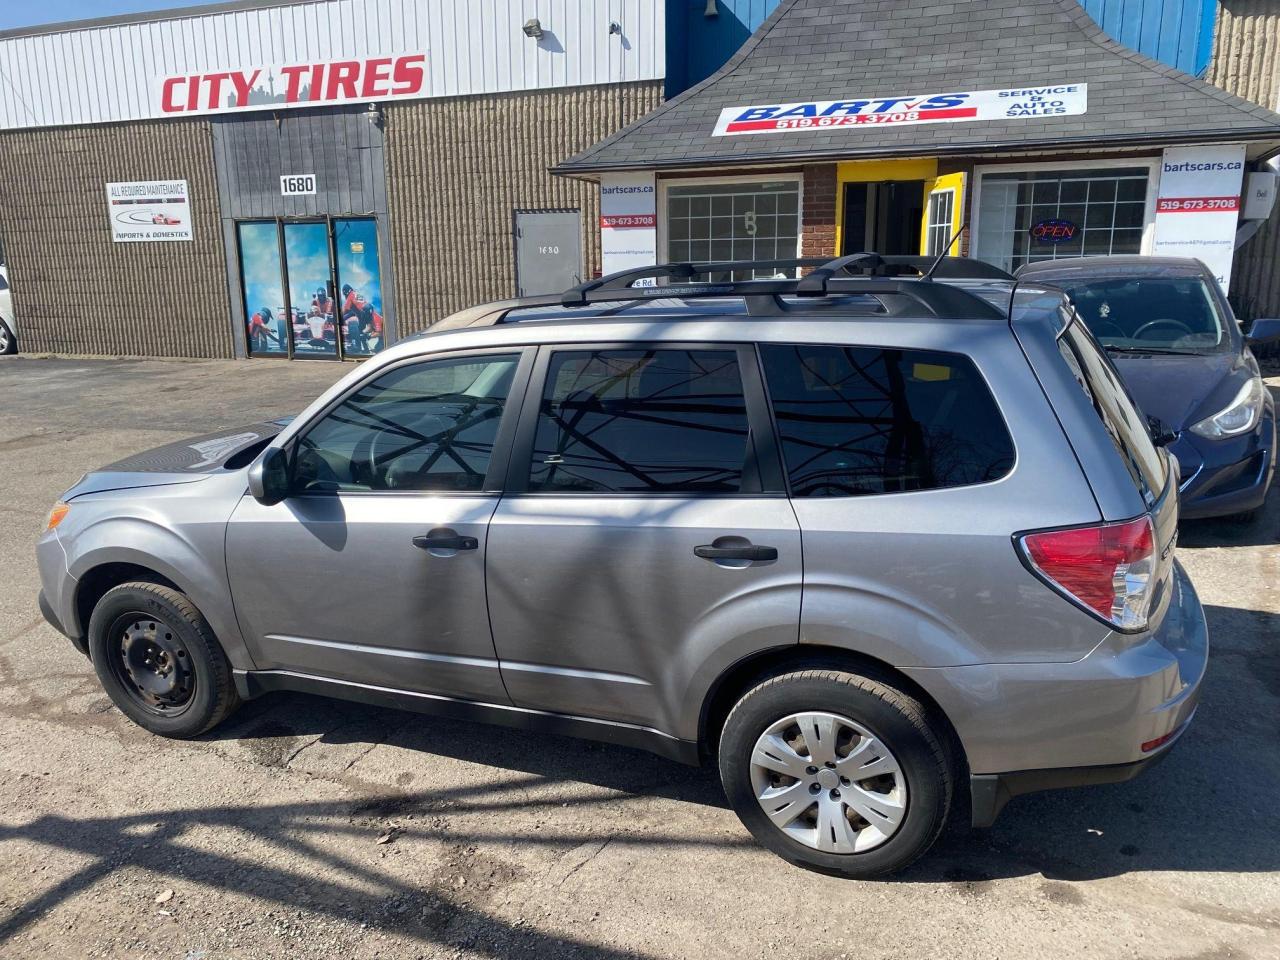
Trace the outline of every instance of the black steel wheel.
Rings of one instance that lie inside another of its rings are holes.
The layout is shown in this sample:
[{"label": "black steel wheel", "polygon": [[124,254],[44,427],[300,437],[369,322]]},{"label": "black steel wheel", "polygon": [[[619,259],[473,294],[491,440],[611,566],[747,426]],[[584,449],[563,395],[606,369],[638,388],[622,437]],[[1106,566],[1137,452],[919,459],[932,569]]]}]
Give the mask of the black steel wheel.
[{"label": "black steel wheel", "polygon": [[154,733],[173,738],[193,738],[220,723],[239,703],[228,660],[205,618],[182,592],[153,583],[134,582],[112,588],[95,606],[89,625],[89,652],[100,681],[115,705],[137,724]]},{"label": "black steel wheel", "polygon": [[112,668],[125,691],[139,707],[158,716],[177,716],[191,704],[196,684],[196,678],[190,654],[173,627],[152,615],[141,611],[134,611],[117,618],[109,630],[114,639],[108,648]]}]

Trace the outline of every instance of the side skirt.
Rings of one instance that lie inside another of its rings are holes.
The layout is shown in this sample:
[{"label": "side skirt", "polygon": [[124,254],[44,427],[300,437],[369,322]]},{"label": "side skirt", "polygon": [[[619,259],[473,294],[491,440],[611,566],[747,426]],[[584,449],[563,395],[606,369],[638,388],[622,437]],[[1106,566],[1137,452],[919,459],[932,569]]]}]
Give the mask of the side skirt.
[{"label": "side skirt", "polygon": [[648,727],[504,705],[479,702],[279,670],[251,671],[233,670],[237,691],[243,699],[250,699],[270,692],[293,691],[457,719],[551,733],[641,749],[687,765],[697,766],[701,763],[697,743],[676,738]]}]

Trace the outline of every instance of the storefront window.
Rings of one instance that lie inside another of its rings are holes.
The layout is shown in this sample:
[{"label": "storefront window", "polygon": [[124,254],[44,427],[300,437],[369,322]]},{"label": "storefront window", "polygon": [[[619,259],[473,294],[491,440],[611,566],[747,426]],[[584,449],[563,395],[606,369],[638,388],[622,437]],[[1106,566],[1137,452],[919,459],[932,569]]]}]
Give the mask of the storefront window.
[{"label": "storefront window", "polygon": [[[666,251],[668,262],[789,259],[798,256],[800,184],[795,180],[757,182],[672,184],[666,190]],[[778,271],[735,271],[732,280],[751,279],[776,275]],[[710,277],[714,282],[730,279],[727,273]]]},{"label": "storefront window", "polygon": [[1140,253],[1146,205],[1148,171],[1145,167],[1083,170],[985,173],[981,176],[975,256],[1010,271],[1030,262],[1057,258]]}]

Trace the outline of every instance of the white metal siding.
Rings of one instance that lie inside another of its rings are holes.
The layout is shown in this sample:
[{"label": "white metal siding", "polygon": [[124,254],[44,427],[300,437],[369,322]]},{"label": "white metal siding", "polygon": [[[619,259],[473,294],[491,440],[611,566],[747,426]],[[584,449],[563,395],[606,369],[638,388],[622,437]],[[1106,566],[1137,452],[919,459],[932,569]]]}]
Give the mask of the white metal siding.
[{"label": "white metal siding", "polygon": [[[0,129],[87,124],[159,117],[158,79],[170,75],[409,53],[427,54],[427,98],[662,79],[664,72],[664,0],[329,0],[322,2],[149,21],[0,39]],[[538,18],[547,34],[540,42],[526,37],[520,28],[530,18]],[[622,34],[609,35],[610,22],[621,24]]]}]

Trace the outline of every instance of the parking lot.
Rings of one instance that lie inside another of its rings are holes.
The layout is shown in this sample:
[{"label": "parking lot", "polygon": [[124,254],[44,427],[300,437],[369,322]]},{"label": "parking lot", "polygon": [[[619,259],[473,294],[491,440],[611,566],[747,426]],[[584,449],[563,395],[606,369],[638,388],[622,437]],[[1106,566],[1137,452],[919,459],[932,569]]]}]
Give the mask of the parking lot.
[{"label": "parking lot", "polygon": [[16,359],[0,364],[0,957],[288,957],[870,957],[1025,958],[1088,954],[1096,958],[1280,958],[1280,497],[1249,527],[1206,521],[1183,526],[1178,554],[1202,593],[1213,652],[1197,723],[1169,759],[1133,783],[1018,798],[987,833],[952,828],[930,855],[891,882],[852,882],[803,872],[757,847],[723,801],[715,775],[627,749],[292,695],[251,701],[227,724],[193,743],[158,740],[124,720],[101,692],[90,664],[39,617],[33,547],[50,504],[85,471],[137,449],[298,409],[348,367],[323,363]]}]

